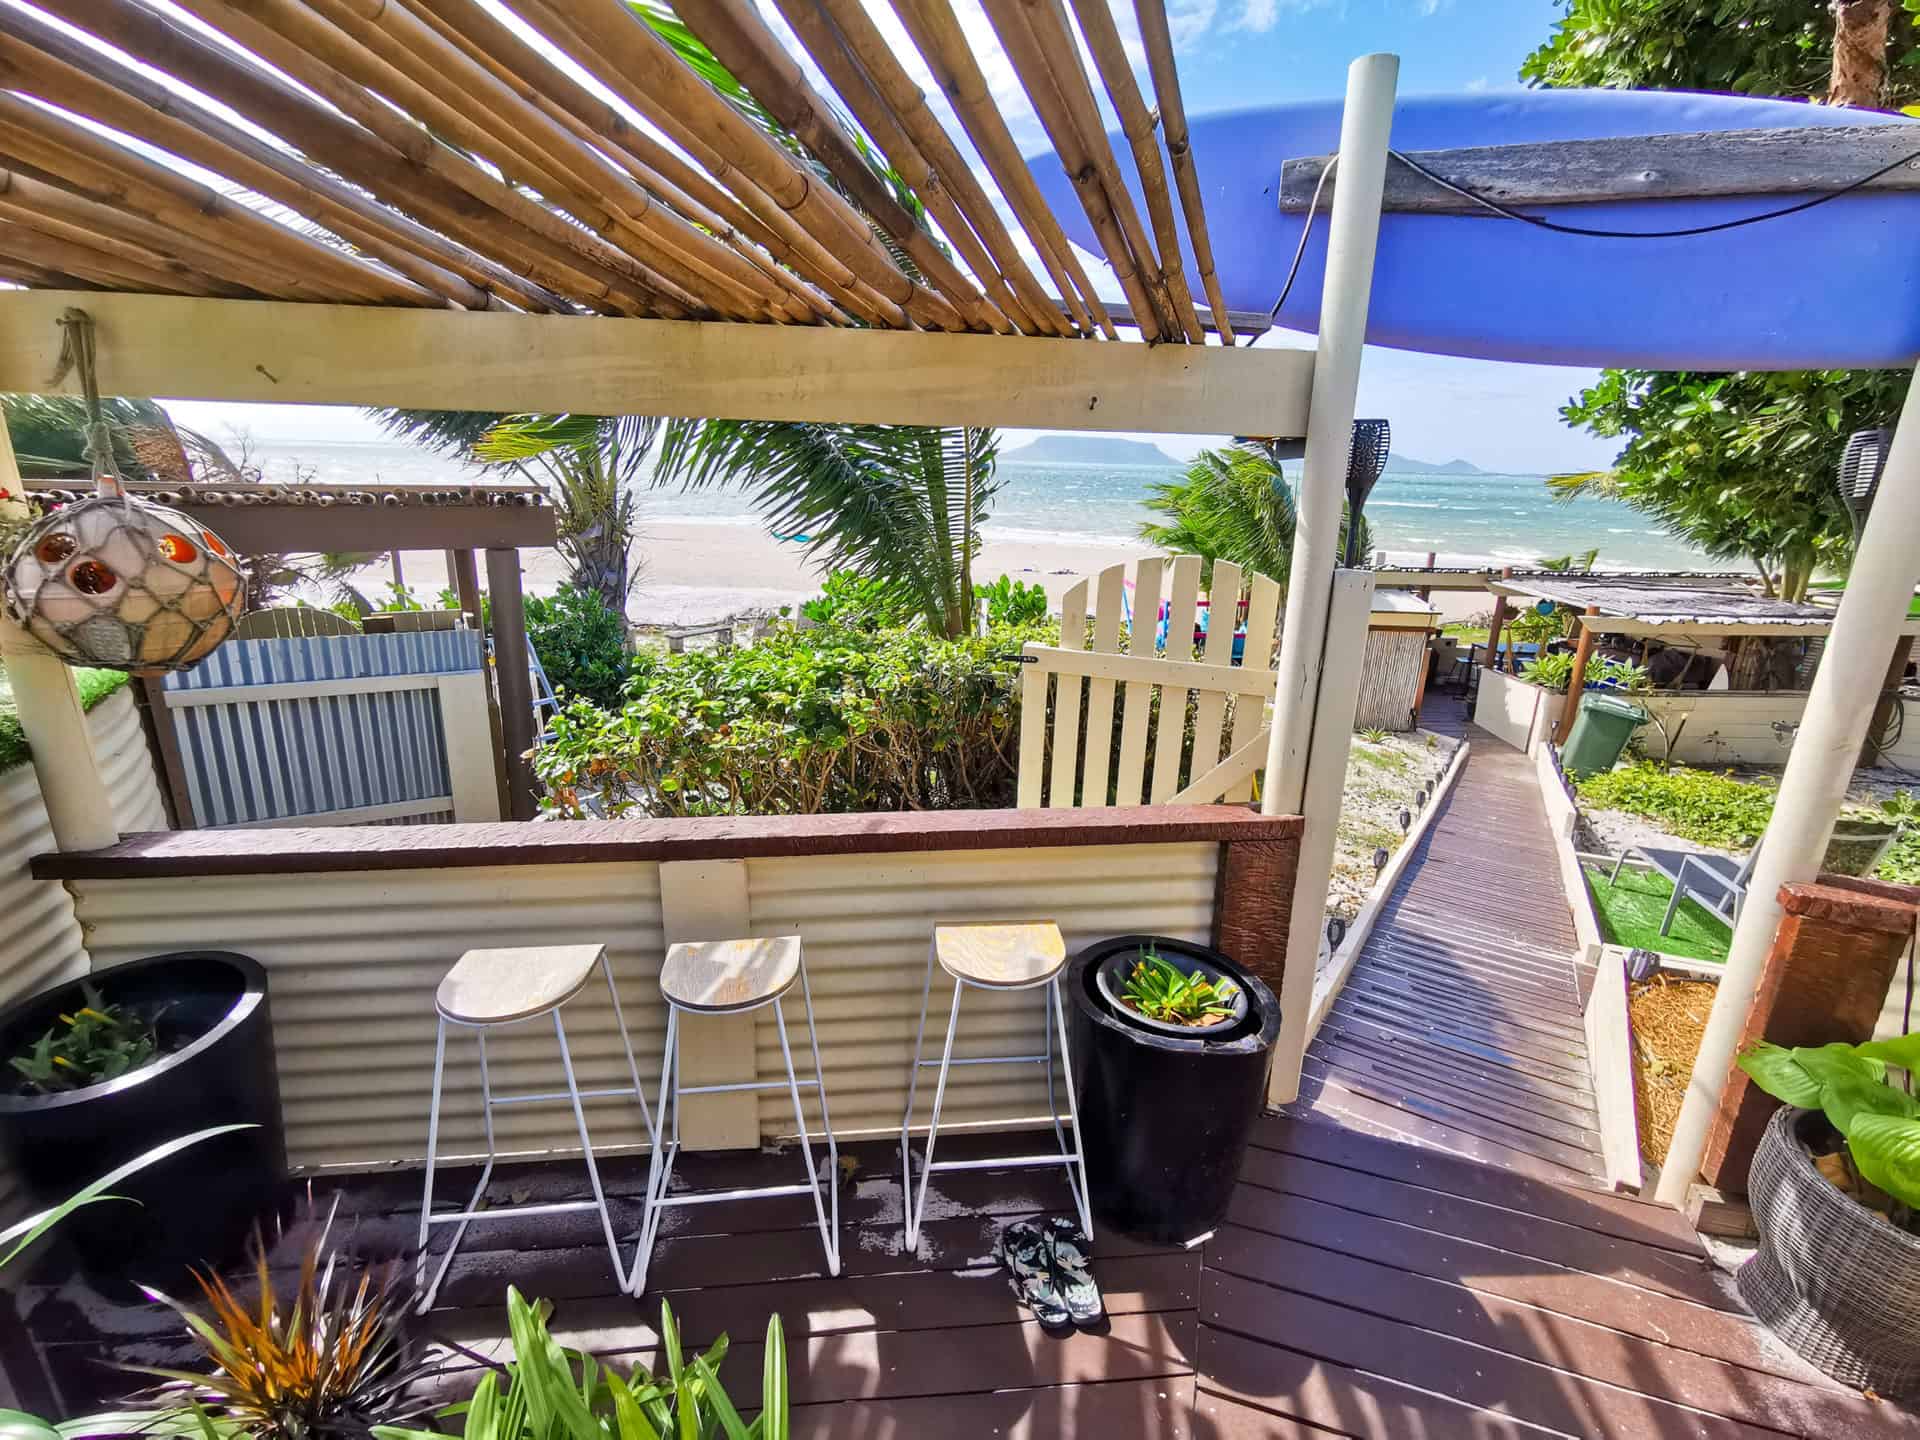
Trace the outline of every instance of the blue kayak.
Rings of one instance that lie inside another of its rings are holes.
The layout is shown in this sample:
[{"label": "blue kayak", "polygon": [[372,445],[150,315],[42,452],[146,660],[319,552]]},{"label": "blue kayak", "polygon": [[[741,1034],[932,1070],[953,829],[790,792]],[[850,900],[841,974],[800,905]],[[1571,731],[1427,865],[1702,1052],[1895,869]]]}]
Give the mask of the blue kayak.
[{"label": "blue kayak", "polygon": [[[1920,192],[1877,191],[1843,196],[1806,212],[1699,237],[1623,239],[1562,235],[1496,216],[1388,213],[1383,218],[1368,329],[1369,342],[1413,350],[1509,361],[1716,370],[1907,365],[1920,356]],[[1671,92],[1531,90],[1458,96],[1400,97],[1392,131],[1393,148],[1409,152],[1470,146],[1743,129],[1902,123],[1912,125],[1920,152],[1920,120],[1785,101]],[[1218,272],[1230,309],[1268,312],[1278,296],[1299,240],[1302,213],[1281,213],[1276,196],[1285,160],[1333,153],[1338,147],[1341,105],[1337,100],[1279,105],[1198,116],[1190,128]],[[1671,229],[1768,212],[1807,197],[1777,195],[1520,207],[1563,223],[1626,230]],[[1316,328],[1328,224],[1324,199],[1280,324],[1309,333]],[[1027,161],[1072,240],[1096,256],[1102,253],[1069,182],[1051,152]],[[1129,148],[1119,133],[1109,137],[1140,203]]]}]

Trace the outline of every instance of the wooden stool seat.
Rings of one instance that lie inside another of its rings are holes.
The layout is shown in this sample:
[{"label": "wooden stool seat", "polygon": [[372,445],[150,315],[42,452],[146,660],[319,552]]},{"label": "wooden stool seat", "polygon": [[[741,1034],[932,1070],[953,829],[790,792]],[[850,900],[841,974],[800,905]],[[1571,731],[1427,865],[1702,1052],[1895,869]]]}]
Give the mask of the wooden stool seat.
[{"label": "wooden stool seat", "polygon": [[756,1007],[785,994],[795,981],[801,964],[801,939],[797,934],[776,937],[676,943],[669,948],[660,976],[661,992],[671,1003],[685,1009],[705,1013],[723,1013]]},{"label": "wooden stool seat", "polygon": [[445,1019],[468,1025],[497,1025],[532,1018],[565,1003],[582,988],[605,953],[603,944],[473,949],[465,952],[443,979],[436,993],[436,1008]]},{"label": "wooden stool seat", "polygon": [[1067,960],[1063,937],[1057,925],[1051,922],[954,926],[939,926],[934,929],[933,948],[942,969],[954,979],[989,988],[1025,988],[1048,982],[1062,970]]}]

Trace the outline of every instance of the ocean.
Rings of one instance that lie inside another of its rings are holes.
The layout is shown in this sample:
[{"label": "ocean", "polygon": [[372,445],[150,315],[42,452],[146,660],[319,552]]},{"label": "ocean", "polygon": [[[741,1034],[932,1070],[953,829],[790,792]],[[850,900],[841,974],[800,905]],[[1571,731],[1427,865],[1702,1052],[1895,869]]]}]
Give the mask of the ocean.
[{"label": "ocean", "polygon": [[[1722,569],[1623,506],[1599,500],[1558,501],[1540,476],[1398,474],[1382,477],[1365,508],[1376,545],[1395,563],[1419,564],[1433,551],[1440,566],[1521,565],[1597,547],[1603,569]],[[1177,467],[1006,463],[986,534],[1010,542],[1137,543],[1138,527],[1152,516],[1145,503],[1153,484],[1178,476]],[[297,444],[257,443],[249,456],[271,481],[305,478],[323,483],[378,484],[466,483],[472,475],[456,462],[399,442],[302,442]],[[753,514],[736,491],[713,489],[691,493],[645,490],[639,497],[644,520],[753,524]]]}]

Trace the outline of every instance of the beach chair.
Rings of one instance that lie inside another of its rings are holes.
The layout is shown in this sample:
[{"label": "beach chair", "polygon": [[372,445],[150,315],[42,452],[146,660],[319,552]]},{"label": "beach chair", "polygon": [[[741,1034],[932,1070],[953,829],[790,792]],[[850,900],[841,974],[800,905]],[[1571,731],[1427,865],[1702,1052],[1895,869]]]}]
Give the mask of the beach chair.
[{"label": "beach chair", "polygon": [[[1667,936],[1682,899],[1689,896],[1731,928],[1736,924],[1760,850],[1757,844],[1744,859],[1708,853],[1629,846],[1618,859],[1609,880],[1615,883],[1627,859],[1637,857],[1672,883],[1673,893],[1658,932]],[[1848,873],[1869,874],[1885,850],[1904,832],[1901,826],[1884,835],[1868,839],[1869,853],[1862,854],[1860,837],[1838,835],[1830,844],[1822,869],[1838,867],[1836,852],[1845,851]]]}]

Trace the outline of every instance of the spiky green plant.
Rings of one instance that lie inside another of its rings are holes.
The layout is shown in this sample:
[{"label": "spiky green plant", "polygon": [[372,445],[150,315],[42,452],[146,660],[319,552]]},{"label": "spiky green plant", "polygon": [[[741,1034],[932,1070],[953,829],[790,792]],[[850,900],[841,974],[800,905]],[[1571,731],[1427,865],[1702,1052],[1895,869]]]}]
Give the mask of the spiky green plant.
[{"label": "spiky green plant", "polygon": [[1231,1016],[1240,988],[1227,979],[1216,980],[1197,969],[1188,974],[1150,947],[1142,947],[1122,986],[1122,1000],[1140,1014],[1157,1021],[1197,1027],[1209,1025]]}]

